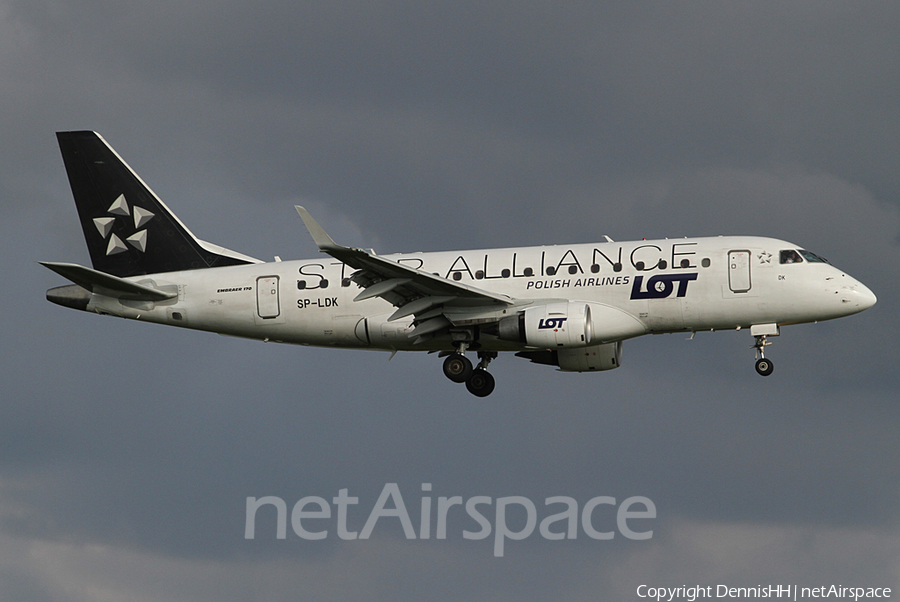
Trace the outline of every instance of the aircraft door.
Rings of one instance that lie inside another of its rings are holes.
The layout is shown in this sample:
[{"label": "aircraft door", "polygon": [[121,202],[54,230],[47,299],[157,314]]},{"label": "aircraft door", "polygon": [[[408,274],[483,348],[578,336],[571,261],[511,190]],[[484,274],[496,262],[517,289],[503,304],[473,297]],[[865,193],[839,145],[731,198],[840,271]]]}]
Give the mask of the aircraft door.
[{"label": "aircraft door", "polygon": [[280,315],[279,296],[278,292],[279,286],[279,276],[269,276],[267,277],[259,277],[257,280],[257,298],[258,314],[260,318],[269,319],[276,318]]},{"label": "aircraft door", "polygon": [[737,293],[748,292],[751,288],[750,265],[750,251],[746,250],[735,250],[729,252],[728,259],[728,266],[729,284],[731,291]]}]

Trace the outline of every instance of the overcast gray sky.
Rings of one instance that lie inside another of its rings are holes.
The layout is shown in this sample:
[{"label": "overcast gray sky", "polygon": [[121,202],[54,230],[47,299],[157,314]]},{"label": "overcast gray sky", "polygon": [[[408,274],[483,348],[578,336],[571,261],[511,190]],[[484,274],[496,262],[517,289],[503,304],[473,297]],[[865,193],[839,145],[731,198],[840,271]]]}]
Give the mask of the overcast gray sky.
[{"label": "overcast gray sky", "polygon": [[[900,587],[900,377],[896,371],[900,246],[900,5],[882,2],[456,2],[451,4],[383,2],[0,0],[0,236],[5,276],[0,453],[0,599],[25,601],[419,600],[630,600],[638,585],[832,584]],[[317,252],[291,205],[303,202],[339,242],[392,252],[660,237],[750,233],[784,238],[820,254],[868,285],[880,298],[874,309],[839,321],[785,328],[769,352],[778,368],[768,380],[756,376],[748,333],[669,335],[627,341],[623,368],[603,374],[564,374],[508,356],[491,365],[499,385],[490,399],[478,400],[445,379],[434,356],[293,348],[140,324],[67,310],[44,301],[44,290],[64,283],[36,261],[89,262],[53,132],[74,129],[98,130],[199,237],[263,259],[311,257]],[[359,531],[385,483],[398,483],[416,523],[422,482],[437,496],[526,496],[542,507],[546,497],[648,496],[658,509],[649,541],[545,540],[537,535],[507,544],[504,558],[493,558],[493,540],[468,541],[459,534],[476,524],[452,518],[446,540],[407,541],[397,520],[385,519],[366,541],[274,539],[274,522],[261,515],[256,540],[244,540],[245,498],[278,495],[290,505],[306,495],[330,499],[345,488],[361,502],[349,525]]]}]

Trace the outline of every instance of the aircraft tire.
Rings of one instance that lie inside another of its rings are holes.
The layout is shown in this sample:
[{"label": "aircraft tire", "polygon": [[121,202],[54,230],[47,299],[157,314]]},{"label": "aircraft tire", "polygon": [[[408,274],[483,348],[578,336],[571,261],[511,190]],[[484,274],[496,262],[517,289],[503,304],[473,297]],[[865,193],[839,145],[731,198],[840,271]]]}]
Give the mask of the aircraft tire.
[{"label": "aircraft tire", "polygon": [[463,355],[458,353],[454,353],[446,358],[443,365],[443,370],[446,377],[452,381],[458,383],[467,382],[473,371],[473,367],[471,361]]},{"label": "aircraft tire", "polygon": [[478,397],[485,397],[491,394],[495,387],[495,381],[492,375],[484,369],[479,368],[474,370],[469,378],[466,382],[466,387],[469,392]]},{"label": "aircraft tire", "polygon": [[774,366],[771,360],[763,358],[756,361],[756,371],[762,376],[769,376],[774,371]]}]

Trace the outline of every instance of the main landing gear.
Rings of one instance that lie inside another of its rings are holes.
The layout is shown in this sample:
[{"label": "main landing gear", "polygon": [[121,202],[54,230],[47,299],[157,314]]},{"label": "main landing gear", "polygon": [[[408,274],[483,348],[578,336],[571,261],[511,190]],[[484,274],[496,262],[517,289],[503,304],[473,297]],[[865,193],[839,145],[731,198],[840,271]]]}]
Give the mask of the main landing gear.
[{"label": "main landing gear", "polygon": [[465,383],[469,392],[479,397],[486,397],[494,390],[495,381],[492,375],[487,371],[487,367],[492,360],[498,356],[496,352],[479,351],[477,355],[480,361],[474,369],[471,361],[464,355],[467,345],[460,344],[457,351],[447,355],[443,365],[443,370],[448,379],[457,383]]},{"label": "main landing gear", "polygon": [[768,376],[773,373],[774,367],[773,362],[769,359],[765,358],[764,348],[769,345],[771,345],[771,342],[767,341],[767,335],[759,335],[754,337],[756,341],[753,347],[756,351],[757,359],[755,366],[757,372],[762,376]]}]

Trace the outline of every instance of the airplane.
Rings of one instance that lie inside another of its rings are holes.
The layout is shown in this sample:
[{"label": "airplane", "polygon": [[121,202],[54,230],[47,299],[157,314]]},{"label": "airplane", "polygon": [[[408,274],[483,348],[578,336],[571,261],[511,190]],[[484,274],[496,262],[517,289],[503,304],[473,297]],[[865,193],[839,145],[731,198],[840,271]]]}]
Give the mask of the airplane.
[{"label": "airplane", "polygon": [[[863,284],[803,247],[770,237],[730,236],[615,242],[607,236],[598,243],[383,255],[337,244],[303,206],[295,208],[323,256],[315,259],[267,262],[197,239],[99,134],[87,130],[56,133],[93,267],[54,262],[40,263],[73,283],[46,291],[49,302],[84,311],[271,342],[357,349],[433,352],[444,358],[443,374],[480,398],[491,394],[496,382],[487,367],[502,351],[567,372],[607,371],[621,366],[623,341],[647,334],[749,329],[755,340],[756,372],[768,377],[775,367],[764,351],[783,326],[833,319],[861,312],[876,303],[876,296]],[[466,352],[474,352],[479,362],[474,367]]]}]

